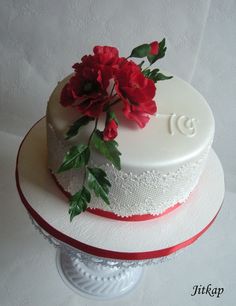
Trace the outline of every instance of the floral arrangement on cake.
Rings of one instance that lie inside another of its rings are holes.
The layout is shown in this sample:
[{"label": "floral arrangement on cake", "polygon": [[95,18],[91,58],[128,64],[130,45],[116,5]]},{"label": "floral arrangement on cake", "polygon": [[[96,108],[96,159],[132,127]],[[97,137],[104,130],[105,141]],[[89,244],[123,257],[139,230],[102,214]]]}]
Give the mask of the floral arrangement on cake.
[{"label": "floral arrangement on cake", "polygon": [[[89,165],[92,149],[95,149],[107,159],[119,170],[121,169],[120,156],[121,154],[118,149],[118,143],[114,140],[118,134],[119,123],[113,106],[119,103],[122,105],[122,113],[127,119],[135,122],[140,128],[144,128],[152,115],[157,112],[157,106],[154,100],[156,89],[155,82],[172,78],[161,73],[157,68],[151,70],[151,66],[158,60],[164,57],[166,52],[165,39],[160,42],[155,41],[149,44],[143,44],[133,49],[131,53],[128,57],[120,57],[118,49],[110,46],[95,46],[93,50],[94,54],[83,56],[80,63],[76,63],[72,66],[74,73],[62,90],[60,100],[61,105],[65,107],[72,107],[78,114],[78,119],[70,127],[66,135],[66,139],[70,139],[78,134],[79,130],[85,126],[90,122],[94,121],[94,128],[86,143],[79,143],[71,147],[66,154],[62,163],[58,170],[59,173],[73,168],[83,172],[83,183],[78,192],[71,196],[69,210],[70,220],[85,210],[91,199],[91,191],[98,197],[101,197],[104,202],[109,205],[109,189],[111,185],[104,170],[98,167],[93,167]],[[97,128],[99,119],[105,114],[106,118],[103,131]],[[130,58],[136,58],[143,59],[138,65]],[[149,64],[144,68],[145,63]]]}]

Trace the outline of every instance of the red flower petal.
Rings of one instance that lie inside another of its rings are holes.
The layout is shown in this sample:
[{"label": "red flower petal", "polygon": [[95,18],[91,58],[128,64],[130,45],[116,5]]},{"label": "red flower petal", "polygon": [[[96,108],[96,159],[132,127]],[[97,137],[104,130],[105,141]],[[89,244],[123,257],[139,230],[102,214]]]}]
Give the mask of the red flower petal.
[{"label": "red flower petal", "polygon": [[124,99],[124,101],[123,99],[124,105],[123,112],[126,118],[130,120],[134,121],[138,124],[140,128],[144,128],[146,124],[147,124],[149,120],[149,116],[145,113],[141,111],[136,110],[134,106],[129,103],[129,101]]}]

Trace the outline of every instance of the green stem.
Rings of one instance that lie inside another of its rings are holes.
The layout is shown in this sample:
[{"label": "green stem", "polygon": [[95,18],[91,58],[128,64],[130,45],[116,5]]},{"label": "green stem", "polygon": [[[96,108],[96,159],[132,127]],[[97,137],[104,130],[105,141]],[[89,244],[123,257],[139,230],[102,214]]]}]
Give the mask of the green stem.
[{"label": "green stem", "polygon": [[86,164],[84,171],[83,179],[83,183],[82,186],[86,185],[85,184],[86,178],[86,172],[87,166]]},{"label": "green stem", "polygon": [[151,64],[143,70],[141,71],[143,72],[151,67],[152,64]]},{"label": "green stem", "polygon": [[97,128],[98,121],[98,117],[95,122],[95,125],[93,130],[89,138],[88,143],[88,147],[90,147],[91,140],[93,135],[95,132]]},{"label": "green stem", "polygon": [[[88,142],[87,146],[88,144],[88,148],[90,148],[92,137],[95,132],[97,128],[98,121],[98,117],[95,122],[95,125],[93,130],[89,138]],[[86,173],[87,165],[85,165],[85,169],[83,179],[83,186],[85,185],[86,177]]]}]

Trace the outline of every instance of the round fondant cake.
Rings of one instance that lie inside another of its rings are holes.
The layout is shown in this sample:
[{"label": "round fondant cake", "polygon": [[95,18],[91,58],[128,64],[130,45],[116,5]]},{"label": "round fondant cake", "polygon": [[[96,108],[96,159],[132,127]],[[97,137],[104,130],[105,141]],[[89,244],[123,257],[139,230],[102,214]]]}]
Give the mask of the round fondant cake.
[{"label": "round fondant cake", "polygon": [[[152,116],[145,128],[141,129],[133,122],[122,116],[122,110],[118,105],[114,105],[119,123],[119,132],[116,139],[119,144],[119,149],[122,153],[121,158],[122,169],[119,170],[99,153],[92,152],[89,164],[104,170],[111,185],[109,193],[110,205],[106,205],[102,199],[93,195],[87,207],[108,211],[120,216],[128,216],[149,214],[158,216],[178,203],[183,203],[194,189],[204,168],[214,136],[214,119],[210,108],[204,98],[189,84],[177,77],[174,77],[166,82],[157,82],[155,100],[158,106],[158,112]],[[66,139],[67,132],[75,121],[82,116],[74,108],[64,107],[60,102],[61,92],[71,77],[69,76],[57,84],[49,100],[46,117],[47,123],[48,166],[56,180],[63,190],[71,195],[75,194],[83,183],[83,172],[73,168],[63,172],[57,172],[70,147],[79,143],[86,143],[94,127],[94,122],[90,122],[73,137]],[[106,120],[105,116],[101,116],[97,127],[102,128]]]}]

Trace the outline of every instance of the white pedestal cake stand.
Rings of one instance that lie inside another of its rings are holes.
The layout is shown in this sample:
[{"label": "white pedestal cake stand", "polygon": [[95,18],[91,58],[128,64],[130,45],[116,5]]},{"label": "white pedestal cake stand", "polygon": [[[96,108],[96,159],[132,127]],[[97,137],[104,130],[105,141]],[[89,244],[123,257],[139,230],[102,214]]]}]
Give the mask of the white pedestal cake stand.
[{"label": "white pedestal cake stand", "polygon": [[185,203],[173,211],[159,218],[146,221],[132,222],[114,220],[94,215],[88,212],[82,213],[70,223],[68,212],[68,201],[58,188],[47,169],[46,127],[44,117],[33,126],[23,140],[18,153],[16,168],[16,181],[19,194],[34,224],[45,237],[58,248],[57,255],[57,265],[59,273],[68,286],[78,292],[99,298],[111,298],[124,294],[133,288],[138,281],[142,273],[142,265],[161,262],[196,241],[209,227],[215,219],[222,205],[224,194],[224,179],[223,172],[220,162],[215,153],[211,150],[205,170],[201,177],[198,185]]}]

